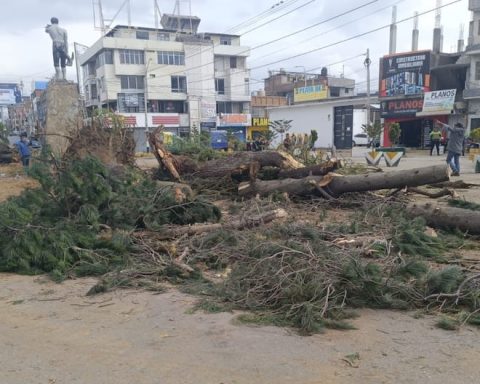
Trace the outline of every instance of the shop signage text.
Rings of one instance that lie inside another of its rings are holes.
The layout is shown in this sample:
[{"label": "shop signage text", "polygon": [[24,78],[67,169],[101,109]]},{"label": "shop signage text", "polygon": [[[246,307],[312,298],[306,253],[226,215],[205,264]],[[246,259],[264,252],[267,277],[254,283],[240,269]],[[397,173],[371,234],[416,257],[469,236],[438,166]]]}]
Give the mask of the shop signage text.
[{"label": "shop signage text", "polygon": [[418,98],[414,99],[397,100],[385,101],[381,102],[381,117],[387,118],[392,117],[415,116],[417,112],[422,111],[423,107],[423,98]]},{"label": "shop signage text", "polygon": [[268,127],[269,125],[269,119],[267,118],[252,118],[252,127]]}]

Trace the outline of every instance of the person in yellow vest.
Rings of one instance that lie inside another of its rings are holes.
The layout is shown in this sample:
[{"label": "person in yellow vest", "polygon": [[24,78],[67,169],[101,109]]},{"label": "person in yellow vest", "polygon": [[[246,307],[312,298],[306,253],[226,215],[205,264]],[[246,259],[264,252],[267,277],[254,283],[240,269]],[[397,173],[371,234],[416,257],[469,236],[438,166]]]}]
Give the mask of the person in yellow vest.
[{"label": "person in yellow vest", "polygon": [[440,143],[442,137],[442,133],[439,128],[436,125],[430,133],[430,138],[431,142],[430,149],[430,156],[432,156],[434,148],[436,148],[437,153],[438,157],[440,155],[439,151]]}]

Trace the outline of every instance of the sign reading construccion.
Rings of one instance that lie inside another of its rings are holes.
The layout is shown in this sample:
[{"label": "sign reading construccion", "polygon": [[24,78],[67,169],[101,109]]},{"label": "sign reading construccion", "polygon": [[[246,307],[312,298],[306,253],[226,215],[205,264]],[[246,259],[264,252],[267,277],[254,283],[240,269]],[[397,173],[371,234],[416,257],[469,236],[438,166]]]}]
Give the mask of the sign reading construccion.
[{"label": "sign reading construccion", "polygon": [[328,86],[324,85],[312,85],[314,86],[309,86],[297,88],[294,89],[294,102],[314,101],[315,100],[326,99],[328,96]]},{"label": "sign reading construccion", "polygon": [[425,93],[424,98],[424,102],[422,112],[416,114],[418,115],[434,115],[449,114],[453,112],[454,106],[456,93],[456,89],[451,89],[449,90],[443,90],[428,92]]}]

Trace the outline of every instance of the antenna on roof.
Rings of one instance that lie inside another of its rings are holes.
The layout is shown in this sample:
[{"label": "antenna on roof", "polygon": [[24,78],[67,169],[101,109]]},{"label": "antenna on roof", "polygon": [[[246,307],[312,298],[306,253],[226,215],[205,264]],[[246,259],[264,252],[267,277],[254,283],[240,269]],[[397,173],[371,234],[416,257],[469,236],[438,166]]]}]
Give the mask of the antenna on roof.
[{"label": "antenna on roof", "polygon": [[437,2],[435,14],[435,28],[441,28],[441,14],[442,0],[437,0]]},{"label": "antenna on roof", "polygon": [[[113,23],[124,7],[127,7],[128,26],[131,27],[131,11],[130,0],[125,0],[115,14],[112,19],[105,19],[103,12],[102,0],[92,0],[94,21],[94,28],[101,31],[103,37],[106,33],[110,30]],[[100,25],[97,25],[97,17],[99,22]]]},{"label": "antenna on roof", "polygon": [[158,29],[159,29],[159,20],[160,20],[162,15],[159,7],[158,2],[157,0],[154,0],[154,8],[155,24],[155,28]]}]

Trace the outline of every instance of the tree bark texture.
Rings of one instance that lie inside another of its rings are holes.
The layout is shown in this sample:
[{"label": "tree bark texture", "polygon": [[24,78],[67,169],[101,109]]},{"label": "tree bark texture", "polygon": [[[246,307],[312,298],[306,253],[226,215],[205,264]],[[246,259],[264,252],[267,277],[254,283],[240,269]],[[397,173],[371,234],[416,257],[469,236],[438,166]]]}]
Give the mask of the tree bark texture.
[{"label": "tree bark texture", "polygon": [[451,207],[441,207],[437,205],[428,203],[424,204],[410,204],[407,208],[408,213],[413,217],[424,217],[428,225],[438,228],[451,229],[456,229],[473,234],[480,234],[480,212],[466,209]]},{"label": "tree bark texture", "polygon": [[286,169],[280,171],[278,177],[281,179],[293,178],[294,179],[304,178],[308,176],[323,176],[339,168],[339,164],[336,160],[334,161],[330,161],[325,164],[322,164],[305,167],[293,169]]},{"label": "tree bark texture", "polygon": [[331,174],[324,176],[309,176],[302,179],[290,179],[266,181],[256,180],[258,181],[240,184],[238,192],[240,196],[249,196],[257,194],[264,196],[274,192],[287,193],[291,195],[306,195],[319,194],[323,195],[320,190],[334,197],[351,192],[360,192],[408,187],[413,187],[421,185],[443,182],[449,180],[448,167],[445,165],[433,166],[408,170],[400,170],[381,173],[347,176],[340,176]]}]

